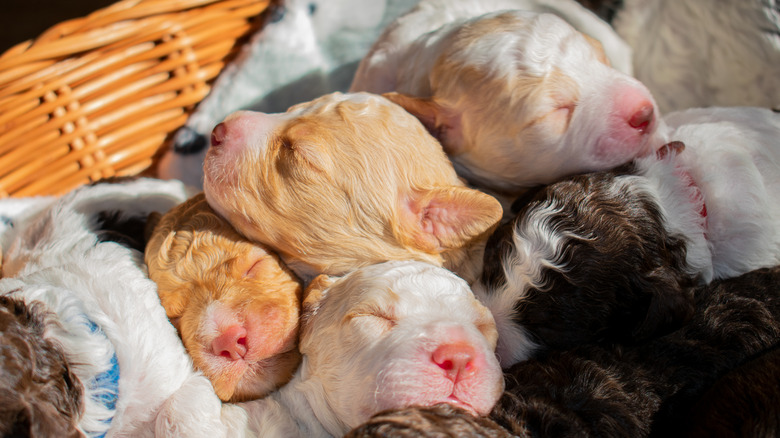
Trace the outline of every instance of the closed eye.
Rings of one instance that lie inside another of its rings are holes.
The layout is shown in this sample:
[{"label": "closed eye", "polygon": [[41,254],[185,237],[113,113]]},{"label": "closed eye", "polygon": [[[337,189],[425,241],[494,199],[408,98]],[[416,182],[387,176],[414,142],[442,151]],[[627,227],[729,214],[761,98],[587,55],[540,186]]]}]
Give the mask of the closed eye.
[{"label": "closed eye", "polygon": [[355,312],[348,315],[347,318],[354,322],[362,321],[372,325],[379,326],[384,330],[390,330],[396,325],[396,321],[390,316],[383,313],[371,312]]}]

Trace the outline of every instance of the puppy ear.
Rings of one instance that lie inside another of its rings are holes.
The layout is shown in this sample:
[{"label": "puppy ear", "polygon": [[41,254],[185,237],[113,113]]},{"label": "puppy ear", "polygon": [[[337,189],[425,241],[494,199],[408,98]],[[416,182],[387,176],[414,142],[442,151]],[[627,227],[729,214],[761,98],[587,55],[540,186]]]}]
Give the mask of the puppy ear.
[{"label": "puppy ear", "polygon": [[502,217],[502,208],[499,202],[491,196],[473,189],[454,186],[455,187],[439,188],[415,193],[402,199],[397,235],[404,244],[422,251],[433,254],[462,247],[476,238],[492,231]]},{"label": "puppy ear", "polygon": [[325,296],[327,288],[334,282],[334,279],[324,274],[320,274],[311,281],[305,289],[302,304],[300,325],[302,332],[308,328],[310,319],[318,310],[322,301]]},{"label": "puppy ear", "polygon": [[605,53],[602,43],[598,40],[588,35],[583,33],[583,35],[588,43],[593,47],[596,53],[598,60],[602,63],[608,66],[611,66],[610,62]]},{"label": "puppy ear", "polygon": [[402,94],[395,92],[383,93],[384,97],[402,107],[408,112],[416,117],[424,126],[442,145],[446,153],[452,155],[457,155],[461,153],[463,149],[461,122],[460,116],[455,112],[434,101],[430,98],[421,98]]}]

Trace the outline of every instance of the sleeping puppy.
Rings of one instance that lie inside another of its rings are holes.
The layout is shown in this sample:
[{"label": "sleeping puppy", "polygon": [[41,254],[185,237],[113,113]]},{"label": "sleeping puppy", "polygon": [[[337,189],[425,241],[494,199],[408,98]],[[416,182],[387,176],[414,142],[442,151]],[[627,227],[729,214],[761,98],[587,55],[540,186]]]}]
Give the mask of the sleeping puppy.
[{"label": "sleeping puppy", "polygon": [[395,261],[360,268],[338,279],[320,276],[312,282],[306,292],[300,342],[303,362],[292,381],[266,398],[226,407],[224,418],[231,418],[231,436],[254,435],[273,437],[313,437],[340,436],[380,411],[415,405],[429,405],[448,403],[477,415],[487,415],[503,390],[503,375],[494,354],[496,331],[491,315],[476,299],[465,282],[447,270],[423,262]]},{"label": "sleeping puppy", "polygon": [[612,68],[599,42],[621,41],[606,24],[574,1],[530,1],[424,0],[417,7],[391,25],[361,62],[350,90],[382,93],[418,117],[442,144],[459,174],[473,184],[513,198],[532,186],[549,183],[561,177],[582,172],[608,169],[650,153],[663,144],[659,137],[655,103],[646,88],[626,72]]},{"label": "sleeping puppy", "polygon": [[[695,312],[688,324],[671,333],[634,346],[614,346],[582,345],[574,349],[552,351],[514,365],[506,371],[506,389],[488,418],[513,436],[606,437],[685,436],[694,406],[705,397],[718,404],[728,405],[732,400],[729,394],[715,392],[722,376],[753,365],[755,355],[773,354],[780,339],[780,269],[776,267],[752,271],[738,277],[713,282],[694,288]],[[411,407],[380,414],[354,431],[353,436],[382,436],[381,431],[415,428],[416,436],[450,436],[462,424],[474,424],[463,417],[465,413],[451,410]],[[473,427],[476,436],[504,436],[494,424],[489,427]],[[776,380],[766,384],[764,394],[777,393]],[[750,425],[755,412],[739,417],[740,423]],[[433,427],[418,427],[420,417]],[[447,430],[450,418],[454,418],[453,429]],[[777,406],[768,405],[769,413]],[[771,424],[772,417],[763,417]],[[704,436],[722,436],[716,433]]]},{"label": "sleeping puppy", "polygon": [[209,204],[241,233],[250,239],[273,248],[297,275],[307,282],[317,274],[342,275],[357,267],[384,261],[415,259],[451,268],[468,280],[473,280],[480,270],[484,241],[502,216],[502,208],[496,199],[464,185],[434,138],[428,134],[418,120],[387,99],[366,93],[343,94],[335,93],[292,107],[283,114],[237,112],[215,127],[204,165],[204,191]]},{"label": "sleeping puppy", "polygon": [[243,238],[209,207],[202,192],[161,217],[151,218],[147,227],[154,228],[144,253],[150,278],[156,282],[160,299],[168,317],[177,329],[194,363],[211,381],[218,396],[224,401],[243,401],[261,397],[289,380],[300,362],[297,341],[301,285],[272,252]]},{"label": "sleeping puppy", "polygon": [[735,276],[752,269],[780,264],[780,194],[780,115],[763,108],[712,108],[674,113],[664,118],[671,131],[670,137],[681,141],[669,143],[656,154],[615,170],[579,175],[558,181],[518,201],[519,212],[514,220],[496,231],[488,244],[482,281],[474,290],[493,312],[500,332],[498,351],[505,366],[528,357],[537,346],[564,348],[591,341],[629,342],[641,340],[672,328],[686,320],[692,309],[691,297],[685,292],[690,284]]},{"label": "sleeping puppy", "polygon": [[[155,210],[163,213],[194,194],[179,182],[138,179],[119,183],[101,183],[84,187],[35,207],[37,212],[13,224],[3,237],[9,244],[4,250],[3,277],[0,281],[0,295],[27,309],[18,309],[17,314],[28,312],[42,315],[44,326],[23,334],[32,342],[53,345],[64,362],[58,365],[66,371],[54,373],[34,383],[38,388],[72,388],[53,397],[63,398],[52,403],[50,393],[13,386],[19,393],[8,396],[23,400],[8,406],[19,408],[17,416],[3,414],[3,420],[20,421],[2,428],[20,431],[34,431],[40,420],[37,414],[52,415],[52,409],[71,410],[69,435],[75,430],[86,436],[186,436],[217,437],[226,435],[220,416],[220,402],[207,378],[193,369],[192,363],[160,304],[155,285],[147,276],[140,251],[115,242],[117,225],[137,224]],[[7,376],[30,356],[29,343],[13,342],[18,353],[9,350],[3,354],[2,375]],[[35,360],[44,361],[47,353],[42,349],[34,352]],[[31,406],[47,406],[39,412],[30,411]],[[21,362],[14,365],[11,358],[18,358]],[[42,330],[43,340],[37,338]]]}]

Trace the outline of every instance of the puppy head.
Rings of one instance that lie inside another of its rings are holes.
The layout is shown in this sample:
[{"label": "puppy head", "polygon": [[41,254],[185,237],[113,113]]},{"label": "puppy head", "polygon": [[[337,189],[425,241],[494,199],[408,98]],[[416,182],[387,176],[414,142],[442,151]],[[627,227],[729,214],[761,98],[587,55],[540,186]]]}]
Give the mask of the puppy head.
[{"label": "puppy head", "polygon": [[83,386],[71,370],[65,355],[60,347],[44,337],[46,323],[45,312],[36,306],[28,307],[23,301],[6,296],[0,296],[0,374],[0,436],[45,436],[82,437],[77,425],[83,410]]},{"label": "puppy head", "polygon": [[409,261],[384,263],[361,268],[333,282],[314,281],[307,291],[301,340],[301,350],[305,358],[302,371],[306,379],[319,382],[331,408],[348,429],[359,425],[379,411],[415,405],[427,406],[443,402],[450,403],[480,415],[488,414],[503,390],[503,376],[494,353],[497,335],[492,315],[475,298],[465,281],[446,270],[426,263]]},{"label": "puppy head", "polygon": [[460,248],[478,237],[482,237],[501,219],[501,207],[494,198],[463,186],[440,146],[413,116],[381,97],[364,93],[348,94],[335,93],[293,107],[284,114],[241,112],[232,115],[214,129],[211,147],[206,156],[204,189],[210,204],[248,238],[276,248],[291,268],[303,274],[322,273],[340,275],[357,266],[389,260],[413,258],[441,265],[443,252]]},{"label": "puppy head", "polygon": [[[643,179],[618,171],[575,176],[541,189],[521,210],[512,222],[501,227],[488,241],[482,283],[487,291],[486,305],[490,308],[511,306],[510,317],[538,341],[550,347],[567,348],[589,342],[631,342],[670,330],[688,319],[693,311],[692,287],[697,281],[686,265],[686,241],[682,238],[668,233],[664,226],[664,218],[655,198],[642,184]],[[499,339],[499,352],[504,366],[523,358],[523,353]]]},{"label": "puppy head", "polygon": [[297,342],[301,289],[300,283],[281,263],[276,255],[242,237],[211,209],[201,193],[168,212],[155,227],[146,249],[145,257],[151,279],[157,283],[160,298],[168,316],[179,331],[185,345],[195,364],[212,382],[218,396],[225,401],[242,401],[261,397],[289,380],[300,361]]},{"label": "puppy head", "polygon": [[[561,177],[582,172],[608,169],[649,153],[654,149],[657,123],[655,103],[648,90],[636,80],[610,67],[599,43],[577,31],[562,19],[552,14],[541,14],[524,11],[505,11],[486,15],[440,29],[437,43],[428,46],[438,58],[430,73],[430,90],[416,90],[416,95],[391,93],[385,95],[417,116],[441,142],[460,173],[473,183],[510,194],[518,194],[531,186],[549,183]],[[402,93],[405,87],[402,79],[397,88]]]}]

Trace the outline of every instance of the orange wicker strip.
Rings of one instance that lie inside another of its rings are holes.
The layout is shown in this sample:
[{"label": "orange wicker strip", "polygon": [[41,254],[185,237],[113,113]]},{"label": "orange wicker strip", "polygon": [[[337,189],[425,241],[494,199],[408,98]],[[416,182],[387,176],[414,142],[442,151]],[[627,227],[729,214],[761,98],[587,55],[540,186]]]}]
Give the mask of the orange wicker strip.
[{"label": "orange wicker strip", "polygon": [[82,18],[60,23],[33,40],[13,47],[0,56],[0,197],[60,194],[80,185],[111,176],[136,175],[149,170],[155,157],[166,147],[171,134],[182,125],[196,104],[206,96],[214,79],[236,51],[238,42],[257,29],[260,15],[273,0],[124,0]]}]

